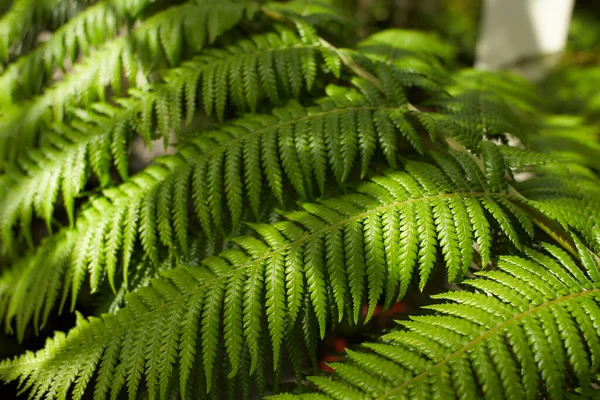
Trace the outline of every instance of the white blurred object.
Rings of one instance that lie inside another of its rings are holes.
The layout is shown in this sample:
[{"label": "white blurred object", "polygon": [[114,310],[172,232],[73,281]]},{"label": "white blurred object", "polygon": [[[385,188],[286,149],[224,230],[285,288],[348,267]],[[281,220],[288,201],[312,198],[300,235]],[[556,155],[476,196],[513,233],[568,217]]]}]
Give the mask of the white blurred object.
[{"label": "white blurred object", "polygon": [[476,68],[491,70],[510,69],[529,79],[535,80],[541,78],[554,63],[565,47],[572,11],[574,4],[574,0],[484,0],[482,19],[476,52]]}]

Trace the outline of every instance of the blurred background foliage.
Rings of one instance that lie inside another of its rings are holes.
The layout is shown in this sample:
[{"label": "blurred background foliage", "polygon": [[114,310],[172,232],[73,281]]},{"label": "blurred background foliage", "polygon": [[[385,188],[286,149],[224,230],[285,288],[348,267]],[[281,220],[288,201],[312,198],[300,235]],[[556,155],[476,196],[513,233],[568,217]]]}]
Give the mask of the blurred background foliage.
[{"label": "blurred background foliage", "polygon": [[448,43],[456,47],[458,60],[464,64],[473,65],[482,0],[346,0],[350,9],[356,9],[354,18],[359,26],[359,30],[361,37],[388,28],[399,28],[435,32]]},{"label": "blurred background foliage", "polygon": [[[592,141],[599,145],[594,150],[600,150],[600,56],[600,2],[596,0],[576,0],[565,51],[545,78],[537,83],[538,93],[549,112],[566,116],[559,118],[554,117],[546,121],[553,127],[547,130],[542,141],[545,146],[560,148],[566,142],[588,142],[587,151]],[[337,0],[346,4],[349,10],[355,9],[354,19],[357,23],[359,36],[364,36],[387,28],[398,28],[425,31],[435,34],[454,47],[456,51],[457,68],[473,66],[475,60],[475,53],[483,0]],[[600,171],[600,162],[593,153],[587,163]],[[572,130],[574,126],[582,127],[577,133]]]},{"label": "blurred background foliage", "polygon": [[588,122],[596,124],[600,131],[600,5],[597,0],[576,0],[576,7],[573,14],[566,50],[560,62],[540,85],[541,94],[550,104],[552,110],[557,113],[564,113],[577,114],[587,119]]},{"label": "blurred background foliage", "polygon": [[[456,48],[457,60],[462,66],[470,66],[474,64],[482,0],[338,0],[346,4],[348,10],[355,9],[354,19],[357,23],[359,35],[363,36],[388,28],[410,29],[433,32]],[[600,5],[598,0],[576,0],[566,50],[559,62],[539,85],[541,97],[547,101],[550,109],[556,113],[578,114],[586,118],[589,122],[600,123],[600,55]]]}]

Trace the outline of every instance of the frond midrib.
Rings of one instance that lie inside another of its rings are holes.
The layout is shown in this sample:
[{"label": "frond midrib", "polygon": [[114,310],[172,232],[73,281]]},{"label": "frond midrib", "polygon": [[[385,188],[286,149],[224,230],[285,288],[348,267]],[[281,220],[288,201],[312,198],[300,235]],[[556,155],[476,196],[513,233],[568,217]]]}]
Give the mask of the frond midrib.
[{"label": "frond midrib", "polygon": [[255,264],[265,260],[275,254],[286,251],[294,246],[301,244],[315,237],[323,235],[353,221],[362,219],[368,216],[399,206],[423,201],[426,202],[433,199],[437,199],[459,197],[510,197],[510,195],[501,193],[477,192],[460,192],[456,193],[446,193],[409,199],[379,206],[339,221],[335,223],[304,236],[297,240],[288,243],[274,250],[268,252],[240,266],[230,270],[226,274],[220,275],[208,283],[197,287],[197,289],[204,289],[216,281],[227,278],[239,271],[250,267]]},{"label": "frond midrib", "polygon": [[[142,315],[131,313],[131,319],[128,323],[120,323],[117,328],[106,332],[106,336],[95,337],[93,341],[97,346],[106,346],[111,340],[131,329],[132,324],[148,318],[152,315],[159,314],[164,307],[170,304],[175,304],[188,298],[213,286],[218,282],[226,280],[240,271],[247,269],[266,260],[274,255],[288,250],[310,240],[315,237],[321,236],[353,221],[363,219],[368,216],[396,207],[417,202],[426,202],[436,199],[469,197],[498,197],[509,198],[509,194],[484,192],[458,192],[454,193],[443,193],[398,201],[378,206],[328,225],[323,228],[307,234],[296,240],[284,244],[228,271],[224,274],[218,275],[203,266],[199,268],[213,276],[205,282],[175,296],[164,299],[156,306],[148,306],[147,310]],[[130,313],[131,309],[126,306],[121,312]],[[186,270],[193,267],[183,266],[176,268]],[[111,318],[119,318],[118,315],[106,314]],[[93,319],[88,323],[94,323]],[[159,277],[158,279],[168,279]]]},{"label": "frond midrib", "polygon": [[584,296],[600,295],[600,287],[593,289],[585,289],[580,292],[573,293],[553,299],[542,304],[515,315],[509,319],[484,332],[476,338],[471,340],[465,345],[434,365],[412,378],[407,380],[400,385],[390,390],[384,394],[374,399],[379,400],[385,399],[392,395],[405,389],[410,385],[423,379],[429,375],[431,371],[442,367],[454,358],[459,356],[488,337],[496,333],[505,327],[519,320],[555,304],[559,304],[563,302],[567,302],[572,299]]}]

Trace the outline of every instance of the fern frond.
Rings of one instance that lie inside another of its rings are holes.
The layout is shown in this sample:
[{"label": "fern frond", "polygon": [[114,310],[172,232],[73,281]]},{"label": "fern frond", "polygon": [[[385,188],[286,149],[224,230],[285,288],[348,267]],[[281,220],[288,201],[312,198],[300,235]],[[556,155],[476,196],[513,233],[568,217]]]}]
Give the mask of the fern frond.
[{"label": "fern frond", "polygon": [[[130,34],[109,42],[100,50],[85,59],[75,70],[54,86],[25,104],[6,110],[4,118],[0,123],[2,133],[0,137],[0,163],[14,159],[19,153],[31,148],[37,137],[44,118],[52,110],[53,114],[50,118],[56,121],[62,122],[66,107],[84,104],[98,99],[105,100],[107,86],[117,88],[121,88],[121,73],[124,72],[130,84],[135,84],[137,68],[141,65],[148,71],[152,62],[159,60],[167,60],[173,66],[180,64],[183,48],[193,53],[199,52],[206,44],[213,43],[218,37],[238,24],[245,18],[251,19],[257,9],[257,2],[216,2],[207,0],[169,7],[146,20]],[[198,21],[203,21],[202,25],[198,26]]]},{"label": "fern frond", "polygon": [[[111,163],[125,180],[128,174],[128,149],[134,132],[140,134],[149,142],[157,131],[167,141],[172,129],[178,132],[185,114],[186,124],[190,123],[198,107],[203,107],[208,114],[214,111],[222,118],[226,105],[233,103],[243,110],[256,108],[258,100],[266,96],[276,103],[286,98],[299,96],[302,90],[310,90],[316,73],[319,48],[312,45],[303,44],[291,31],[284,31],[279,35],[273,33],[256,36],[249,40],[243,40],[224,49],[207,51],[166,74],[164,84],[154,84],[152,90],[131,92],[133,97],[119,100],[120,107],[99,104],[97,111],[77,110],[80,120],[71,127],[59,126],[57,132],[45,134],[49,145],[28,153],[21,161],[24,171],[11,179],[16,183],[2,200],[2,237],[6,244],[11,244],[11,227],[19,221],[26,234],[32,212],[50,224],[55,204],[60,193],[69,216],[73,218],[73,203],[93,172],[104,186],[109,182]],[[234,131],[241,128],[230,126],[231,133],[207,135],[215,137],[189,147],[209,148],[215,140],[221,150],[228,141],[238,140],[238,146],[242,145]],[[283,145],[281,154],[286,172],[293,174],[289,169],[298,167],[297,157],[289,146],[292,142]],[[274,116],[280,120],[292,119],[306,112],[297,106],[280,110]],[[247,134],[256,129],[263,131],[267,130],[266,122],[257,124],[249,117],[240,123]],[[231,179],[237,178],[234,165],[229,165],[231,172],[225,182],[229,190],[238,191]],[[239,147],[226,158],[239,157],[244,148]],[[301,191],[305,182],[294,179],[293,184]],[[257,210],[256,198],[252,195],[254,210]],[[236,84],[239,78],[244,82],[244,86]],[[286,124],[282,126],[293,128],[295,124]],[[255,177],[250,177],[250,182],[255,183]],[[291,130],[286,136],[295,134]],[[259,185],[250,189],[256,191]],[[237,208],[233,214],[240,214]],[[279,197],[281,188],[276,190]]]},{"label": "fern frond", "polygon": [[499,149],[507,166],[515,170],[521,170],[525,168],[530,167],[554,163],[567,162],[572,160],[555,154],[546,154],[533,150],[510,146],[500,146]]},{"label": "fern frond", "polygon": [[358,51],[347,49],[339,50],[358,65],[374,74],[381,82],[381,90],[389,93],[397,85],[409,88],[417,88],[426,93],[428,98],[432,97],[436,98],[440,96],[443,98],[445,93],[444,88],[448,81],[447,71],[435,60],[431,61],[431,57],[427,53],[407,52],[405,54],[397,55],[392,59],[388,58],[388,52],[393,51],[393,47],[388,46],[376,47],[367,46],[365,51]]},{"label": "fern frond", "polygon": [[[26,378],[41,366],[63,378],[31,381],[33,393],[52,393],[54,387],[68,386],[84,370],[82,349],[102,352],[113,343],[122,348],[118,369],[123,369],[130,395],[135,392],[143,374],[152,385],[156,384],[154,363],[175,363],[176,356],[165,362],[155,347],[166,340],[155,338],[152,332],[174,335],[165,352],[179,348],[179,370],[183,372],[181,385],[184,389],[195,351],[201,352],[207,390],[210,390],[213,371],[221,362],[215,350],[222,345],[227,353],[230,377],[257,370],[260,356],[269,348],[273,367],[277,369],[285,341],[294,331],[303,336],[299,320],[304,312],[314,313],[318,333],[322,338],[328,324],[345,319],[356,322],[365,298],[369,305],[369,318],[376,304],[383,298],[388,303],[404,296],[413,275],[418,273],[421,289],[425,285],[437,259],[437,249],[441,248],[451,281],[461,277],[469,267],[474,233],[472,226],[483,223],[468,215],[477,215],[489,224],[495,219],[484,215],[482,210],[495,208],[507,218],[497,222],[505,230],[511,207],[503,208],[506,196],[486,191],[475,183],[466,183],[467,191],[461,192],[440,168],[423,162],[404,161],[405,171],[393,171],[357,185],[353,193],[315,203],[303,204],[304,211],[284,213],[286,220],[272,224],[251,224],[260,239],[249,236],[232,239],[239,247],[205,259],[202,268],[182,267],[166,272],[163,278],[153,280],[151,286],[140,289],[128,296],[127,307],[113,315],[81,323],[64,341],[62,334],[47,345],[60,347],[50,355],[41,351],[33,361],[30,354],[20,361],[6,362],[0,369],[3,379]],[[250,370],[242,371],[241,352],[246,345],[251,359]],[[92,363],[95,369],[102,358],[86,359],[85,367]],[[162,324],[182,327],[174,332],[160,328]],[[62,365],[68,358],[69,373],[62,373]],[[270,346],[260,340],[265,334],[269,338]],[[93,331],[104,332],[101,336],[93,336]],[[67,274],[79,278],[76,270]],[[194,351],[192,344],[202,340]]]},{"label": "fern frond", "polygon": [[[159,243],[170,249],[186,249],[185,233],[191,220],[197,221],[209,237],[214,235],[215,229],[223,231],[227,225],[235,232],[244,208],[249,207],[256,216],[263,203],[264,182],[273,197],[281,203],[283,199],[283,185],[288,183],[302,196],[308,195],[312,189],[309,183],[315,178],[320,191],[324,191],[328,171],[332,171],[339,182],[343,182],[354,168],[364,171],[373,163],[376,149],[391,152],[399,146],[399,134],[411,138],[412,131],[396,131],[388,119],[402,120],[403,105],[390,107],[380,100],[379,104],[370,103],[355,91],[334,89],[332,95],[320,101],[318,106],[305,108],[294,102],[284,108],[276,109],[272,115],[255,115],[240,119],[217,131],[199,136],[192,140],[175,155],[158,159],[157,163],[118,188],[106,190],[106,195],[111,201],[95,201],[76,226],[72,235],[89,235],[84,233],[112,227],[109,234],[111,246],[106,268],[112,283],[117,252],[123,251],[122,256],[125,274],[135,239],[140,237],[144,249],[154,255]],[[6,220],[20,218],[21,225],[29,221],[31,210],[23,207],[24,203],[10,203],[17,206],[5,209]],[[335,151],[326,147],[325,135],[344,136],[344,146]],[[10,224],[3,232],[7,245],[12,241]],[[192,216],[187,204],[190,198],[195,212]],[[42,260],[35,257],[29,263],[37,264]],[[87,270],[85,262],[77,270]],[[391,132],[381,131],[385,125]],[[82,254],[89,252],[86,246]],[[129,221],[122,225],[123,218]]]},{"label": "fern frond", "polygon": [[[0,381],[14,382],[33,399],[254,398],[291,390],[288,371],[296,377],[297,393],[318,389],[302,398],[538,398],[564,395],[595,397],[590,383],[600,375],[600,183],[596,132],[572,117],[546,117],[532,86],[510,75],[470,70],[456,71],[454,50],[433,35],[391,29],[358,41],[344,0],[295,0],[277,3],[260,0],[40,0],[0,0],[0,55],[5,61],[0,77],[0,169],[0,316],[7,332],[21,341],[53,325],[55,312],[95,307],[88,320],[80,315],[69,333],[55,333],[42,349],[0,362]],[[333,365],[337,375],[303,378],[308,363],[317,371],[318,355],[327,334],[372,321],[381,309],[407,301],[411,290],[432,292],[439,283],[457,289],[439,297],[455,304],[434,304],[379,341],[348,352],[348,361]],[[157,158],[132,177],[139,138],[150,149],[157,138],[167,145],[176,137],[175,153]]]},{"label": "fern frond", "polygon": [[[366,399],[413,398],[432,399],[441,396],[448,398],[503,398],[536,399],[540,397],[562,398],[569,386],[580,386],[590,398],[598,396],[589,382],[600,366],[600,282],[596,266],[584,263],[580,267],[563,251],[553,245],[543,244],[543,250],[523,249],[529,258],[501,256],[496,263],[497,270],[477,273],[477,278],[463,282],[470,290],[450,292],[433,297],[450,302],[424,307],[436,311],[434,315],[415,316],[401,324],[405,329],[385,334],[380,342],[364,344],[360,351],[348,351],[348,362],[330,365],[337,371],[334,378],[314,377],[308,378],[319,390],[321,399]],[[271,397],[285,399],[312,397],[286,395]]]},{"label": "fern frond", "polygon": [[452,94],[456,94],[468,92],[483,92],[487,94],[494,94],[499,100],[511,105],[517,110],[522,110],[531,112],[535,111],[539,111],[541,101],[537,94],[534,85],[523,78],[513,74],[494,71],[495,72],[473,69],[462,69],[454,77],[454,84],[448,89]]},{"label": "fern frond", "polygon": [[93,48],[96,48],[107,40],[112,39],[124,25],[128,24],[144,11],[154,1],[148,0],[130,0],[128,1],[106,1],[95,4],[82,11],[55,31],[47,41],[39,45],[28,54],[18,58],[5,69],[0,77],[0,103],[3,108],[20,101],[25,100],[40,92],[57,68],[64,68],[65,61],[70,60],[74,65],[78,55],[82,54],[88,56]]}]

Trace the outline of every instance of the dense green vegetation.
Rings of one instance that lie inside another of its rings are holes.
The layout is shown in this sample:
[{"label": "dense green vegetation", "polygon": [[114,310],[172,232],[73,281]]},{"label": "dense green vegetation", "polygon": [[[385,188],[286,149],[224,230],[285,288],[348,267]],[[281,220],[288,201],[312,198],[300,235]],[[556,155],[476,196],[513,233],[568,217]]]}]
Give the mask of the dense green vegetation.
[{"label": "dense green vegetation", "polygon": [[[600,104],[596,88],[600,79],[594,41],[589,12],[576,11],[567,53],[545,81],[533,84],[506,73],[471,70],[478,6],[476,1],[449,1],[432,16],[417,7],[396,10],[384,1],[357,4],[351,1],[159,0],[0,0],[0,261],[0,314],[7,334],[1,338],[3,390],[19,391],[34,398],[274,398],[281,399],[596,398],[600,381]],[[334,335],[351,335],[353,344],[342,361],[330,364],[331,373],[318,368],[325,344]],[[374,316],[401,301],[409,312],[394,315],[398,323],[374,324]],[[147,165],[142,162],[144,146],[170,150]]]}]

